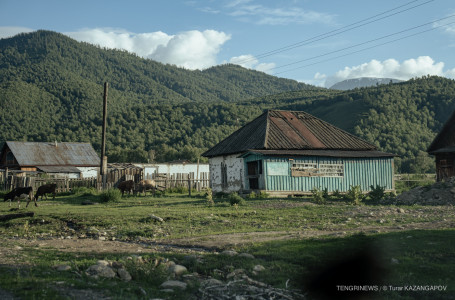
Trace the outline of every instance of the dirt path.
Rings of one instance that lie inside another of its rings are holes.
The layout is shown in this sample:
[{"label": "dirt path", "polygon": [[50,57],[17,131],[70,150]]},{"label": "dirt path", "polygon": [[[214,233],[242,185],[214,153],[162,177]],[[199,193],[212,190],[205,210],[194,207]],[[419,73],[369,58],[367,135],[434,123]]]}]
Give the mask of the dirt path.
[{"label": "dirt path", "polygon": [[277,231],[262,232],[240,233],[216,235],[166,240],[159,242],[143,243],[115,241],[104,241],[92,239],[9,239],[0,239],[0,256],[3,260],[14,257],[16,253],[25,247],[30,247],[44,250],[49,249],[66,252],[84,253],[114,253],[137,254],[161,252],[179,252],[183,253],[200,252],[211,252],[218,251],[232,247],[276,240],[301,239],[311,238],[325,236],[342,236],[355,234],[360,232],[367,234],[393,232],[405,230],[420,229],[432,229],[455,228],[455,221],[449,220],[441,220],[443,221],[406,224],[399,226],[364,226],[360,228],[351,229],[326,231],[322,230],[308,230],[295,232]]}]

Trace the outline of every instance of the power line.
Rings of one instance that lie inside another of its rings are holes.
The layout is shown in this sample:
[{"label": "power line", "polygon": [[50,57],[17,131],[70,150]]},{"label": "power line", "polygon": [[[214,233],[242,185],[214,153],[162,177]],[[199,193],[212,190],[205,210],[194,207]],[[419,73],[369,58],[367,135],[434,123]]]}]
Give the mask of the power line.
[{"label": "power line", "polygon": [[413,9],[435,1],[436,0],[430,0],[419,4],[379,18],[376,18],[401,8],[409,5],[420,0],[414,0],[402,5],[367,18],[350,24],[342,27],[313,37],[296,43],[273,50],[257,55],[253,58],[246,59],[235,63],[237,64],[241,64],[266,57],[283,52],[316,42],[330,37],[335,36],[354,29],[376,22]]},{"label": "power line", "polygon": [[[275,75],[292,71],[315,65],[329,61],[344,57],[375,48],[381,46],[395,42],[421,34],[443,27],[453,24],[455,24],[455,21],[453,22],[442,25],[436,26],[432,28],[425,30],[412,34],[389,41],[358,50],[324,60],[319,61],[291,69],[275,73],[273,74]],[[334,53],[339,52],[375,41],[401,33],[407,31],[421,27],[430,23],[427,23],[422,25],[414,27],[410,29],[401,31],[401,32],[393,34],[366,42],[335,51],[334,51],[309,58],[304,60],[270,69],[271,70],[291,65],[321,57],[329,55]],[[455,15],[451,15],[451,16],[434,21],[435,22],[449,18],[454,17]]]}]

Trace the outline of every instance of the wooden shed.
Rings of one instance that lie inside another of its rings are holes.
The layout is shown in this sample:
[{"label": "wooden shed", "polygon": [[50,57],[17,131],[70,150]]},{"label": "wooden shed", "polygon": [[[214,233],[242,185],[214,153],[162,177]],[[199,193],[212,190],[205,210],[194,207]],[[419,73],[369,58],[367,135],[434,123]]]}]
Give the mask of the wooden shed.
[{"label": "wooden shed", "polygon": [[96,177],[99,171],[100,159],[90,143],[71,143],[63,142],[59,143],[39,142],[28,142],[6,141],[3,146],[0,153],[0,168],[12,170],[33,171],[41,172],[53,175],[58,177],[81,178]]},{"label": "wooden shed", "polygon": [[393,160],[395,155],[379,151],[375,146],[303,111],[293,111],[269,110],[244,126],[202,155],[209,158],[211,186],[214,192],[232,192],[247,193],[253,191],[264,191],[273,196],[279,196],[309,194],[313,188],[326,189],[330,192],[347,192],[351,186],[360,186],[363,191],[371,190],[370,186],[378,186],[385,187],[387,191],[394,191],[394,169]]},{"label": "wooden shed", "polygon": [[455,111],[444,125],[442,129],[439,133],[435,138],[427,150],[428,153],[435,156],[436,166],[436,175],[437,181],[442,181],[455,176]]}]

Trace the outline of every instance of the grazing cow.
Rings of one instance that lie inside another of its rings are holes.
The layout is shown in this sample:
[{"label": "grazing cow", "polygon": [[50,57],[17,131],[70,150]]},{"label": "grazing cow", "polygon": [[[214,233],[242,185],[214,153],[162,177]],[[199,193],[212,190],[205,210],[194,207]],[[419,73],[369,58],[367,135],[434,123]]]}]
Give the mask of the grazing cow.
[{"label": "grazing cow", "polygon": [[[5,195],[4,196],[4,203],[8,200],[10,200],[9,206],[11,206],[11,201],[14,201],[15,198],[18,197],[18,206],[20,209],[20,198],[23,197],[28,197],[28,199],[26,207],[28,207],[29,204],[32,199],[33,193],[32,195],[33,190],[32,187],[17,187],[19,188],[15,188],[10,192]],[[35,201],[35,206],[38,206],[36,202],[36,198]]]},{"label": "grazing cow", "polygon": [[156,184],[154,180],[150,180],[146,179],[148,180],[141,180],[135,187],[135,194],[137,194],[143,192],[145,197],[146,194],[146,191],[151,190],[152,190],[154,196],[155,196],[156,188]]},{"label": "grazing cow", "polygon": [[43,200],[43,196],[45,196],[46,200],[48,199],[47,196],[48,193],[52,193],[53,195],[53,200],[55,199],[56,193],[56,184],[47,184],[40,186],[37,190],[37,191],[35,195],[35,202],[41,195],[41,200]]},{"label": "grazing cow", "polygon": [[128,181],[123,181],[118,184],[117,188],[122,192],[122,197],[124,194],[126,190],[130,195],[133,192],[134,188],[135,185],[133,180],[126,180]]}]

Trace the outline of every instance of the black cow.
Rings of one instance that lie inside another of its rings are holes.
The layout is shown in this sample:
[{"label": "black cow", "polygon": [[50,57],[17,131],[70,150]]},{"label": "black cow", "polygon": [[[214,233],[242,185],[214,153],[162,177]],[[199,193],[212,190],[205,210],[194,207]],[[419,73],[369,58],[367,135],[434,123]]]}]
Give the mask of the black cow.
[{"label": "black cow", "polygon": [[55,199],[56,193],[56,184],[47,184],[40,186],[37,190],[37,191],[35,195],[35,202],[41,195],[41,201],[43,198],[44,195],[47,201],[47,195],[49,193],[53,194],[53,200]]},{"label": "black cow", "polygon": [[117,188],[122,192],[122,197],[124,194],[126,190],[130,195],[133,191],[135,186],[135,184],[133,180],[126,180],[128,181],[123,181],[118,184]]},{"label": "black cow", "polygon": [[[23,197],[27,197],[28,195],[28,199],[26,207],[28,207],[29,204],[32,199],[33,193],[32,195],[33,190],[32,187],[17,187],[19,188],[15,188],[10,192],[4,195],[4,203],[8,200],[10,200],[9,206],[11,206],[11,201],[14,201],[15,198],[18,197],[18,206],[20,209],[20,198]],[[36,198],[35,201],[35,206],[38,206],[36,202]]]}]

